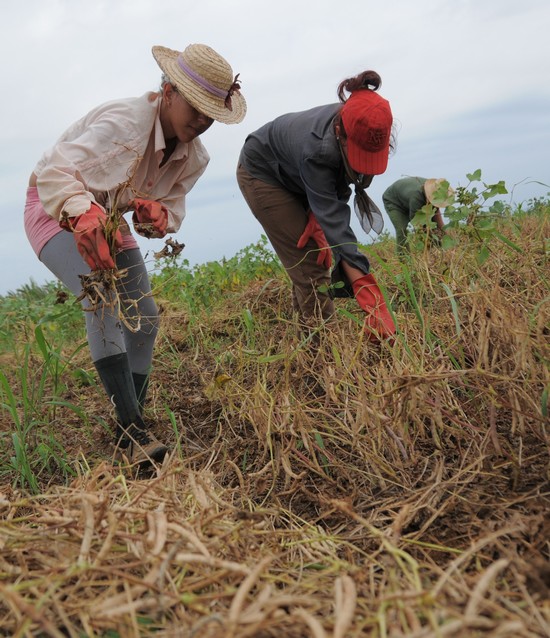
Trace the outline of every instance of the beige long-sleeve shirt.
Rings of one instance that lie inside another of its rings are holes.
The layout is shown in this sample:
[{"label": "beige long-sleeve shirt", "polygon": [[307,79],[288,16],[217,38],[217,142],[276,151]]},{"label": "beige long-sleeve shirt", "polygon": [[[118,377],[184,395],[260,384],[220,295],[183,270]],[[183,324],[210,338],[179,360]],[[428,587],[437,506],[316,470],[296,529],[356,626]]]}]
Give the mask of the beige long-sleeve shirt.
[{"label": "beige long-sleeve shirt", "polygon": [[46,151],[34,169],[37,179],[38,193],[42,204],[49,215],[59,222],[63,211],[69,216],[77,216],[87,211],[92,201],[109,210],[116,209],[124,213],[131,198],[137,197],[159,201],[169,210],[168,232],[177,232],[186,214],[185,197],[205,170],[210,158],[201,141],[197,138],[188,143],[178,143],[168,161],[161,167],[166,145],[159,116],[161,100],[160,94],[149,92],[140,97],[112,101],[99,106],[69,127],[50,150]]}]

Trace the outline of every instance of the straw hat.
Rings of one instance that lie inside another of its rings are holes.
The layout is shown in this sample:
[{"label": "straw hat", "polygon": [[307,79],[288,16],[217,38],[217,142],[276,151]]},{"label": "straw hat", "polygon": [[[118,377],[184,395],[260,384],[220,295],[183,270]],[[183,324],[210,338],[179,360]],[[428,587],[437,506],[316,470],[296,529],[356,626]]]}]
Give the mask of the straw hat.
[{"label": "straw hat", "polygon": [[443,181],[448,181],[443,178],[431,178],[426,180],[424,187],[424,191],[428,202],[433,206],[439,208],[447,208],[453,200],[454,194],[454,190],[449,186],[447,190],[447,196],[443,201],[439,198],[434,198],[434,194]]},{"label": "straw hat", "polygon": [[203,44],[190,44],[182,53],[162,46],[152,46],[152,53],[159,66],[172,83],[186,100],[200,112],[220,122],[228,124],[238,123],[242,121],[246,113],[246,99],[241,95],[238,80],[238,75],[234,76],[232,69],[226,60],[210,47]]}]

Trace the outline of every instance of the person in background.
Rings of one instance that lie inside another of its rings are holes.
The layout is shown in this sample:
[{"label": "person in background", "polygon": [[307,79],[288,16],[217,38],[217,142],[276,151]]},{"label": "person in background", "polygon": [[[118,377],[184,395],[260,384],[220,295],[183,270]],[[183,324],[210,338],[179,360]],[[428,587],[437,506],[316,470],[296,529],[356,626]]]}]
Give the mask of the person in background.
[{"label": "person in background", "polygon": [[[237,178],[240,189],[251,210],[264,229],[292,282],[293,307],[307,324],[318,318],[329,319],[334,313],[333,296],[354,296],[365,314],[365,332],[372,341],[391,338],[396,328],[366,256],[358,250],[358,241],[350,225],[350,185],[354,184],[355,194],[354,206],[364,230],[380,232],[383,226],[381,213],[365,192],[374,177],[386,171],[392,139],[392,114],[389,102],[376,92],[382,83],[376,71],[368,70],[341,82],[337,90],[339,102],[315,107],[305,111],[282,115],[247,136],[239,157]],[[330,287],[335,282],[343,282],[344,287]]]},{"label": "person in background", "polygon": [[[185,197],[205,170],[210,158],[199,137],[216,121],[228,124],[242,122],[246,112],[246,104],[238,80],[227,61],[211,48],[203,44],[191,44],[181,52],[160,46],[152,47],[153,55],[162,72],[161,89],[138,97],[115,100],[101,105],[70,126],[38,162],[30,178],[24,216],[26,234],[39,260],[78,297],[82,297],[89,348],[94,365],[117,416],[116,444],[117,454],[138,465],[161,461],[168,452],[167,446],[157,440],[143,419],[142,413],[148,386],[159,319],[143,257],[130,226],[121,214],[131,211],[134,231],[146,237],[160,238],[179,229],[186,212]],[[113,269],[119,271],[113,303],[92,304],[83,292],[83,282],[88,276]],[[121,314],[135,323],[136,330],[120,319]]]},{"label": "person in background", "polygon": [[391,184],[384,192],[382,197],[385,210],[395,229],[397,251],[400,256],[406,253],[407,227],[418,211],[428,203],[436,209],[431,221],[436,223],[439,234],[443,233],[444,222],[440,208],[444,208],[450,204],[454,195],[453,189],[449,187],[446,192],[444,199],[438,197],[440,188],[445,179],[441,178],[404,177]]}]

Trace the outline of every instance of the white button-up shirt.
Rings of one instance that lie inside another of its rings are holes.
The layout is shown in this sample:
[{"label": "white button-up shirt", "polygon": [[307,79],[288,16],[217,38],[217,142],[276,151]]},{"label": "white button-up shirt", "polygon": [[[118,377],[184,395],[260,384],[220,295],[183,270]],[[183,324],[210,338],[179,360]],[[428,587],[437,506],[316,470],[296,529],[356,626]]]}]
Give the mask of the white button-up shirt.
[{"label": "white button-up shirt", "polygon": [[109,210],[126,211],[129,200],[135,197],[160,201],[168,210],[168,232],[177,232],[185,216],[185,196],[205,170],[210,158],[201,141],[197,138],[188,143],[178,143],[168,161],[160,167],[166,145],[159,116],[162,98],[159,94],[150,92],[140,97],[117,100],[101,105],[73,124],[42,157],[35,168],[38,192],[42,205],[50,216],[59,221],[63,212],[70,216],[80,215],[89,209],[92,201]]}]

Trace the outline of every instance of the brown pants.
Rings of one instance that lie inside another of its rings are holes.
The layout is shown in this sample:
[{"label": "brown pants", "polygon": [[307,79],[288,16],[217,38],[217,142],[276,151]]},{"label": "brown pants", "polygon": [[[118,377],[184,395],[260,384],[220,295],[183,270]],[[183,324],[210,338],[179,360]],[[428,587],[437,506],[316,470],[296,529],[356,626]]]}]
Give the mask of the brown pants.
[{"label": "brown pants", "polygon": [[334,303],[327,293],[318,291],[320,285],[329,286],[331,282],[329,270],[316,263],[319,252],[317,244],[311,238],[303,249],[298,249],[296,245],[305,228],[309,213],[300,198],[283,188],[274,186],[252,176],[239,164],[237,171],[237,179],[241,192],[254,215],[260,223],[292,282],[293,307],[305,320],[317,315],[327,320],[334,312]]}]

